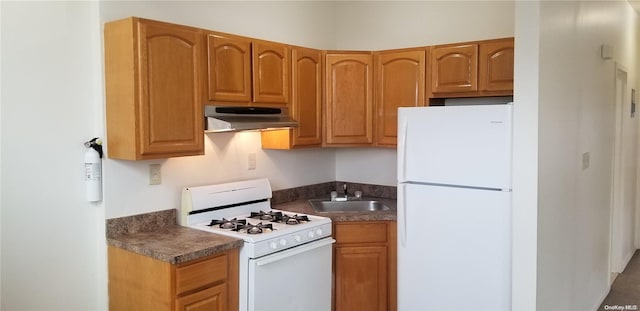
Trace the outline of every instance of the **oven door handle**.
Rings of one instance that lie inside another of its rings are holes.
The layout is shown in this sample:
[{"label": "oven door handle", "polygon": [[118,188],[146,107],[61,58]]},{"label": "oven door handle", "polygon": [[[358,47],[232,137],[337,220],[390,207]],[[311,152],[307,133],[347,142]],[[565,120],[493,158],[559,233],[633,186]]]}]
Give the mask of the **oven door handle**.
[{"label": "oven door handle", "polygon": [[279,261],[286,258],[322,247],[335,243],[335,240],[331,238],[328,238],[302,245],[277,253],[268,256],[262,259],[258,259],[256,262],[258,266],[263,266],[275,262]]}]

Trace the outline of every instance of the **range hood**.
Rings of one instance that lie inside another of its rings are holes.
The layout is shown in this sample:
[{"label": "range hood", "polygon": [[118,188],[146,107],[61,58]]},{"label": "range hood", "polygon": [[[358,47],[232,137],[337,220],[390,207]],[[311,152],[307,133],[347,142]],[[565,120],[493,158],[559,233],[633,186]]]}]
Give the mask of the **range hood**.
[{"label": "range hood", "polygon": [[276,129],[297,127],[298,123],[289,116],[286,108],[256,107],[239,107],[217,106],[205,106],[206,128],[205,132],[225,132],[234,131],[257,130]]}]

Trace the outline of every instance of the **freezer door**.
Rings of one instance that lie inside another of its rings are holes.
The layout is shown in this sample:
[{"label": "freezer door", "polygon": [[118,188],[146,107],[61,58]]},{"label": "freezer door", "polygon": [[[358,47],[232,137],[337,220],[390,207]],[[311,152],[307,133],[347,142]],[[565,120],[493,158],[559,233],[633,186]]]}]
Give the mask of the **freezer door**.
[{"label": "freezer door", "polygon": [[407,181],[475,187],[511,189],[511,155],[512,133],[511,119],[512,104],[499,105],[453,106],[443,106],[399,108],[398,117],[398,182]]},{"label": "freezer door", "polygon": [[398,190],[398,291],[398,310],[485,310],[490,311],[511,310],[511,192],[406,184],[400,184]]}]

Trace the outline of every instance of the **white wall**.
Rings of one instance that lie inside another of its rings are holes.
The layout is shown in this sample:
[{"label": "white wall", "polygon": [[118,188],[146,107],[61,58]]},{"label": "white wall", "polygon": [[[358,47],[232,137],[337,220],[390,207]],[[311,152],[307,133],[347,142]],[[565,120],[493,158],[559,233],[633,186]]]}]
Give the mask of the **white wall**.
[{"label": "white wall", "polygon": [[397,156],[396,149],[347,148],[336,150],[335,163],[335,172],[336,180],[370,184],[393,186],[397,186]]},{"label": "white wall", "polygon": [[103,134],[102,113],[103,101],[100,62],[100,44],[97,4],[88,2],[1,2],[2,72],[1,150],[2,154],[1,242],[2,250],[1,310],[106,310],[106,271],[104,227],[104,205],[85,202],[83,175],[84,141]]},{"label": "white wall", "polygon": [[334,47],[334,33],[335,25],[331,22],[333,13],[333,2],[329,1],[106,1],[102,0],[100,4],[100,16],[103,23],[109,21],[134,16],[152,19],[257,38],[314,48],[329,49]]},{"label": "white wall", "polygon": [[[540,2],[539,39],[539,103],[538,204],[537,309],[542,310],[595,310],[609,289],[609,247],[612,156],[615,112],[613,93],[614,61],[619,62],[629,69],[637,68],[638,42],[635,34],[639,27],[637,15],[625,1],[607,2],[586,1],[580,2]],[[600,59],[600,47],[604,43],[614,47],[614,60]],[[627,112],[626,140],[632,139],[628,132],[637,132],[637,119],[630,120]],[[590,152],[590,168],[582,169],[582,154]],[[629,86],[637,85],[635,70],[629,72]],[[625,149],[626,159],[637,151]],[[625,111],[630,111],[626,102]],[[630,174],[636,174],[633,168]]]},{"label": "white wall", "polygon": [[537,251],[538,167],[538,152],[539,68],[539,31],[540,21],[539,3],[535,1],[524,1],[516,3],[515,18],[515,34],[514,87],[513,172],[512,220],[513,224],[512,231],[513,235],[512,246],[512,310],[523,311],[531,311],[536,310]]},{"label": "white wall", "polygon": [[[333,150],[312,149],[288,151],[272,150],[263,150],[260,146],[260,134],[256,132],[243,132],[239,133],[213,133],[205,135],[205,156],[198,156],[133,162],[107,159],[105,163],[105,200],[107,218],[112,218],[180,207],[180,194],[183,187],[262,177],[268,177],[274,190],[290,188],[335,180],[334,170],[335,154]],[[152,163],[161,163],[162,185],[149,186],[148,165]],[[248,153],[256,153],[256,170],[248,170]]]},{"label": "white wall", "polygon": [[336,3],[334,21],[336,46],[341,49],[366,50],[378,50],[430,45],[497,38],[510,37],[514,35],[514,1],[346,1]]}]

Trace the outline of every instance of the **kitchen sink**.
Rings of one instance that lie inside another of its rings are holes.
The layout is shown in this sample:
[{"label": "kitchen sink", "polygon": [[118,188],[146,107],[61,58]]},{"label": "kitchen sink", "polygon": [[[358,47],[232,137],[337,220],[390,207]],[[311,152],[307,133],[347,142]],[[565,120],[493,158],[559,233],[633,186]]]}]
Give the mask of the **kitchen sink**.
[{"label": "kitchen sink", "polygon": [[311,207],[317,212],[366,212],[387,211],[394,210],[396,206],[392,206],[389,202],[383,202],[382,200],[361,198],[363,199],[357,199],[342,201],[334,201],[323,199],[313,199],[309,200]]}]

